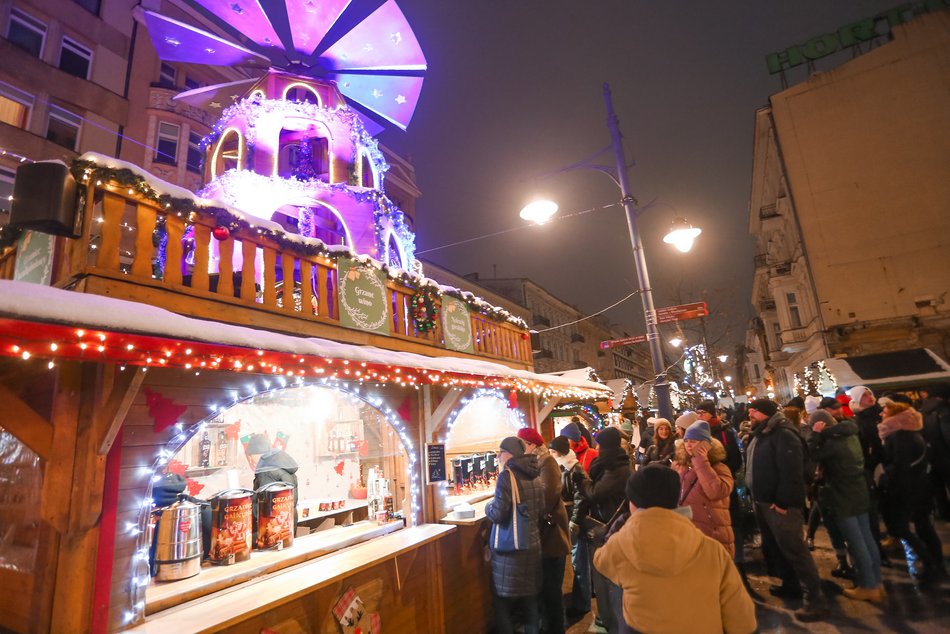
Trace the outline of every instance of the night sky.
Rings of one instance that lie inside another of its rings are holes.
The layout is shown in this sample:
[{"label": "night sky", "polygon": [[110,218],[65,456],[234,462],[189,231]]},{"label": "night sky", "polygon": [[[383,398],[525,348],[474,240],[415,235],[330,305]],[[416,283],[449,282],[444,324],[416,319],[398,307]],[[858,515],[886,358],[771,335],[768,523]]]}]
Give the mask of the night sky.
[{"label": "night sky", "polygon": [[[534,192],[545,192],[559,202],[563,215],[619,201],[618,189],[603,174],[581,170],[536,182],[535,177],[581,160],[610,143],[601,86],[609,81],[625,140],[632,188],[640,203],[659,202],[639,220],[657,307],[702,299],[705,291],[714,311],[709,337],[721,337],[724,351],[743,340],[750,313],[754,242],[748,231],[754,111],[781,89],[780,76],[768,74],[764,56],[900,4],[897,0],[751,0],[720,2],[697,0],[399,0],[424,50],[429,66],[420,102],[408,132],[386,131],[380,140],[412,159],[423,195],[417,205],[417,247],[421,251],[523,225],[517,213]],[[527,277],[588,313],[600,310],[636,289],[636,277],[623,212],[619,206],[419,255],[459,273],[477,272],[484,277]],[[704,231],[692,253],[681,254],[660,241],[676,212]],[[644,332],[641,302],[636,297],[607,312],[607,317],[633,335]],[[825,60],[824,67],[844,64],[852,55],[846,50]],[[790,84],[806,79],[804,66],[788,72]]]}]

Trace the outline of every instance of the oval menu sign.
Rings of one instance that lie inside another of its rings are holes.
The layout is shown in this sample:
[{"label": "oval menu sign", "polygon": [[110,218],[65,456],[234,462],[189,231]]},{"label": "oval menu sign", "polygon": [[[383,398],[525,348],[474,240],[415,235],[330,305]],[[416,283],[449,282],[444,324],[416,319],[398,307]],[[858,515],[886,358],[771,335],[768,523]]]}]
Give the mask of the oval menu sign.
[{"label": "oval menu sign", "polygon": [[346,327],[390,335],[390,329],[387,319],[389,314],[387,309],[385,273],[375,267],[364,265],[353,259],[341,258],[337,261],[338,269],[340,310],[340,324]]},{"label": "oval menu sign", "polygon": [[465,303],[458,299],[447,295],[442,295],[442,329],[445,347],[451,350],[473,353],[474,351],[471,322],[469,312]]}]

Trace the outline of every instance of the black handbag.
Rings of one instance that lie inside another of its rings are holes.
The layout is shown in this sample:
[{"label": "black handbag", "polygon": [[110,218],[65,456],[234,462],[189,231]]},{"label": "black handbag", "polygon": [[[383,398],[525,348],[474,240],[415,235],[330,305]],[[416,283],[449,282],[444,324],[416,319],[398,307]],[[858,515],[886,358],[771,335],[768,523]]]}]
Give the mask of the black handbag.
[{"label": "black handbag", "polygon": [[627,502],[623,500],[609,520],[605,523],[589,515],[585,516],[581,521],[581,529],[584,538],[595,545],[602,545],[606,540],[606,536],[612,523],[618,518]]}]

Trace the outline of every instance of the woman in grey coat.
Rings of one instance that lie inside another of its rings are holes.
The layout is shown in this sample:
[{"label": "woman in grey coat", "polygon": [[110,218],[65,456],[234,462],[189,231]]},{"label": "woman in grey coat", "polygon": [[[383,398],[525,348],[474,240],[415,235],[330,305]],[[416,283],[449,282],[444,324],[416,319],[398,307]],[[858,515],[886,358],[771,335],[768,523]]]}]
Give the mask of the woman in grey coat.
[{"label": "woman in grey coat", "polygon": [[490,542],[492,576],[495,599],[495,622],[497,634],[506,634],[516,631],[512,616],[519,611],[524,619],[524,633],[535,634],[539,631],[538,595],[541,589],[541,549],[539,527],[544,511],[544,489],[539,477],[540,472],[536,455],[525,453],[525,446],[521,439],[509,436],[501,442],[499,452],[499,465],[502,469],[497,480],[494,498],[486,506],[486,514],[492,523],[500,527],[509,526],[512,521],[512,486],[518,486],[519,499],[528,508],[527,549],[511,552],[497,552]]}]

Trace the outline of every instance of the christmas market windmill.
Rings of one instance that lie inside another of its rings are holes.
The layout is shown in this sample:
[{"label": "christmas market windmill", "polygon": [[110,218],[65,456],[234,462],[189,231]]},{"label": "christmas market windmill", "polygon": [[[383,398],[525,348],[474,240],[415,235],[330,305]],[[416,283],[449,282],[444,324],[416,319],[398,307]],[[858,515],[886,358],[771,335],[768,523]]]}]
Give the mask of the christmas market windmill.
[{"label": "christmas market windmill", "polygon": [[[156,50],[161,60],[221,66],[240,66],[275,69],[304,78],[322,78],[336,81],[339,91],[351,101],[404,130],[408,127],[421,91],[426,60],[412,29],[394,0],[389,0],[333,43],[324,41],[352,4],[350,0],[189,0],[206,11],[227,30],[237,30],[247,41],[247,47],[237,45],[198,28],[149,11],[144,11],[144,19]],[[222,87],[229,97],[254,83],[254,78],[243,81],[205,87],[179,94],[177,100],[193,104],[207,97],[209,104]]]},{"label": "christmas market windmill", "polygon": [[188,0],[221,29],[234,33],[240,44],[151,11],[139,12],[158,55],[163,61],[212,65],[233,68],[248,78],[178,93],[175,100],[220,116],[210,135],[205,138],[208,184],[199,192],[202,196],[223,201],[251,215],[281,224],[287,231],[364,254],[403,270],[414,267],[415,237],[400,208],[385,196],[384,179],[388,166],[373,136],[389,124],[405,130],[411,119],[420,94],[427,62],[411,27],[394,0],[388,0],[366,15],[366,3],[340,0]]}]

